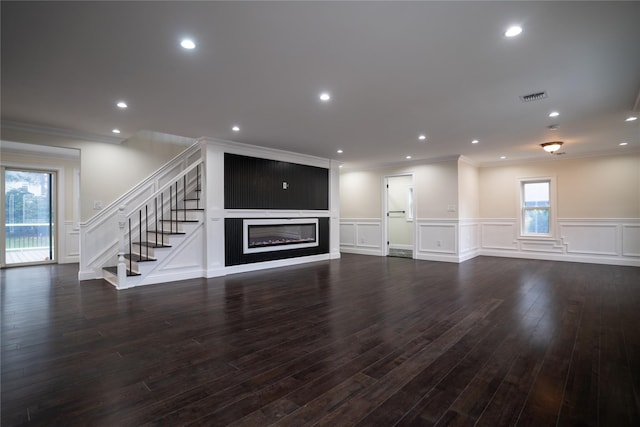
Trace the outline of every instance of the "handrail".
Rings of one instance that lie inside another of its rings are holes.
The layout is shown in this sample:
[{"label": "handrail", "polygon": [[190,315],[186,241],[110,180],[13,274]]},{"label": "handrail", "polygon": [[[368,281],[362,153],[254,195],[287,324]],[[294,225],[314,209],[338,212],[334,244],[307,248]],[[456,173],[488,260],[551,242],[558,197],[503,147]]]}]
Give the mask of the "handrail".
[{"label": "handrail", "polygon": [[99,212],[91,218],[79,224],[82,226],[88,226],[99,220],[113,210],[117,210],[120,205],[122,205],[130,194],[146,186],[160,175],[163,171],[167,170],[183,161],[190,155],[202,149],[202,142],[196,142],[163,165],[147,177],[130,189],[124,192],[123,195],[107,205],[103,210]]},{"label": "handrail", "polygon": [[129,215],[134,212],[141,209],[150,202],[161,193],[175,184],[177,184],[177,181],[184,176],[185,177],[194,169],[199,165],[203,163],[203,161],[201,158],[179,174],[174,177],[168,182],[161,187],[158,188],[155,192],[142,202],[138,204],[135,208],[129,210]]}]

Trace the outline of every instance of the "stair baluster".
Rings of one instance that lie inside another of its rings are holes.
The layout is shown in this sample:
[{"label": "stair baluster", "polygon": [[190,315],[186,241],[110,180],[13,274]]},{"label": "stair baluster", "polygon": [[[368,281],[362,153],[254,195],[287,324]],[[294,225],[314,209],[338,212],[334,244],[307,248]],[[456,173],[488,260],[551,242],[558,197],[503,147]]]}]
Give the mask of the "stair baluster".
[{"label": "stair baluster", "polygon": [[[164,192],[161,192],[160,196],[161,198],[160,204],[161,206],[160,213],[161,211],[161,218],[162,230],[164,230]],[[164,246],[164,233],[161,233],[161,245]],[[156,244],[157,242],[157,234],[156,236]]]},{"label": "stair baluster", "polygon": [[200,194],[201,190],[200,185],[200,166],[199,163],[196,167],[196,196],[197,194],[196,201],[196,208],[199,209]]},{"label": "stair baluster", "polygon": [[185,174],[183,177],[183,218],[186,223],[187,216],[186,212],[187,206],[187,178]]},{"label": "stair baluster", "polygon": [[132,235],[131,218],[128,219],[129,231],[129,271],[132,272]]},{"label": "stair baluster", "polygon": [[146,229],[145,238],[145,249],[146,247],[145,255],[146,259],[149,259],[149,246],[148,237],[149,239],[148,232],[149,234],[148,225],[148,205],[145,204],[145,225]]},{"label": "stair baluster", "polygon": [[[139,228],[140,240],[141,244],[143,244],[142,235],[143,237],[142,222],[142,211],[140,208],[139,213]],[[139,253],[138,261],[141,261],[142,259],[142,250],[140,250]],[[131,255],[132,256],[133,256],[132,252]]]}]

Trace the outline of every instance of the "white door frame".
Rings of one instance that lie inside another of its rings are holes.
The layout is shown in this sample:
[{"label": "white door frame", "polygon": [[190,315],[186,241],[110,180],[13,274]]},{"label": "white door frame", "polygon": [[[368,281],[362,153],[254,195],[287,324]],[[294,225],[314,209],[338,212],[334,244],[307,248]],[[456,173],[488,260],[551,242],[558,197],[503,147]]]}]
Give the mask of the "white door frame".
[{"label": "white door frame", "polygon": [[[0,171],[2,174],[2,184],[1,188],[3,200],[0,203],[1,208],[0,217],[2,224],[2,230],[0,233],[0,238],[2,238],[0,260],[1,267],[6,267],[5,228],[5,208],[4,195],[5,189],[4,174],[6,169],[15,170],[22,170],[39,173],[50,173],[53,177],[54,184],[50,190],[55,218],[54,225],[55,231],[55,235],[53,251],[53,260],[44,262],[40,262],[36,264],[53,264],[58,263],[61,251],[60,250],[64,240],[64,220],[65,216],[64,205],[64,169],[61,167],[41,165],[7,162],[0,163]],[[11,266],[33,265],[30,263],[26,264],[11,264]]]},{"label": "white door frame", "polygon": [[383,217],[382,224],[383,224],[382,231],[382,256],[388,256],[389,252],[389,230],[388,221],[389,219],[387,215],[388,211],[388,182],[389,178],[411,176],[411,188],[413,188],[413,210],[412,215],[414,219],[412,225],[412,246],[413,256],[415,259],[416,249],[416,208],[415,185],[415,176],[413,172],[408,172],[406,173],[400,173],[387,175],[383,176],[382,183],[382,219]]}]

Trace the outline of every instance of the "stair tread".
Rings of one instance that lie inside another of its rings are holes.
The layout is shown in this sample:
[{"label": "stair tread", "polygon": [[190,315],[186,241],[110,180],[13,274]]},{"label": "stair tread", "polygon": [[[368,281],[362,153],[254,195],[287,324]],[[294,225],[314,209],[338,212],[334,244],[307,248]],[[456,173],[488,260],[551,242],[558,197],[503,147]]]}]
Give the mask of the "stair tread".
[{"label": "stair tread", "polygon": [[[103,267],[103,271],[104,270],[117,276],[117,266],[112,266],[114,267]],[[135,272],[128,270],[127,268],[127,275],[128,277],[139,276],[142,274]]]},{"label": "stair tread", "polygon": [[171,245],[154,242],[133,242],[133,244],[153,248],[169,248],[172,246]]},{"label": "stair tread", "polygon": [[171,222],[190,223],[197,223],[201,221],[193,219],[192,220],[188,219],[186,220],[182,219],[174,220],[163,219],[158,221],[163,222]]},{"label": "stair tread", "polygon": [[173,208],[170,210],[174,212],[179,211],[177,212],[184,211],[203,211],[206,209],[202,208],[190,208],[182,209],[184,208],[173,209]]},{"label": "stair tread", "polygon": [[187,234],[185,232],[160,230],[147,230],[147,233],[151,233],[155,234],[155,233],[167,235],[183,235]]},{"label": "stair tread", "polygon": [[124,257],[126,259],[130,259],[135,262],[137,262],[157,261],[157,259],[156,258],[144,255],[140,255],[140,254],[135,253],[133,254],[125,254]]}]

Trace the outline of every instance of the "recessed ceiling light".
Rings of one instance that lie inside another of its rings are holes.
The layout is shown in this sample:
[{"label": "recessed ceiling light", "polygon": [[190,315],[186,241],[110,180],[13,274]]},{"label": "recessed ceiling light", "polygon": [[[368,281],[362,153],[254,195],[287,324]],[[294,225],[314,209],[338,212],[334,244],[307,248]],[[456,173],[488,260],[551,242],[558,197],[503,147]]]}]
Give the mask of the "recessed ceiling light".
[{"label": "recessed ceiling light", "polygon": [[500,159],[505,159],[508,157],[504,156],[501,156]]},{"label": "recessed ceiling light", "polygon": [[405,159],[410,159],[413,157],[409,155],[405,157],[407,158]]},{"label": "recessed ceiling light", "polygon": [[624,146],[628,145],[628,142],[624,141],[619,143],[620,146]]},{"label": "recessed ceiling light", "polygon": [[331,99],[331,95],[329,93],[325,92],[324,92],[319,95],[319,99],[324,102],[326,102],[330,100]]},{"label": "recessed ceiling light", "polygon": [[122,132],[118,129],[116,128],[112,130],[112,133],[116,134],[120,134]]},{"label": "recessed ceiling light", "polygon": [[337,152],[338,154],[342,154],[343,152],[343,150],[342,149],[338,149]]},{"label": "recessed ceiling light", "polygon": [[241,131],[240,130],[239,126],[235,125],[237,126],[233,126],[232,129],[232,131],[237,132]]},{"label": "recessed ceiling light", "polygon": [[479,142],[479,140],[475,139],[473,141],[472,139],[472,144],[478,144]]},{"label": "recessed ceiling light", "polygon": [[123,101],[121,101],[116,104],[118,108],[125,109],[128,107],[127,103]]},{"label": "recessed ceiling light", "polygon": [[505,31],[504,35],[507,37],[514,37],[522,33],[523,29],[519,26],[515,26],[515,25],[510,27]]},{"label": "recessed ceiling light", "polygon": [[194,42],[190,39],[183,39],[180,43],[181,47],[185,48],[183,49],[191,50],[195,48],[196,46]]},{"label": "recessed ceiling light", "polygon": [[637,120],[637,117],[633,116],[631,116],[626,119],[624,120],[627,122],[629,122]]},{"label": "recessed ceiling light", "polygon": [[339,164],[339,168],[342,168],[343,167],[342,163],[340,166]]},{"label": "recessed ceiling light", "polygon": [[555,111],[554,111],[550,113],[549,116],[550,117],[555,117],[559,116],[559,112]]},{"label": "recessed ceiling light", "polygon": [[420,140],[424,140],[426,139],[426,135],[422,134],[420,135],[419,135],[418,139]]}]

